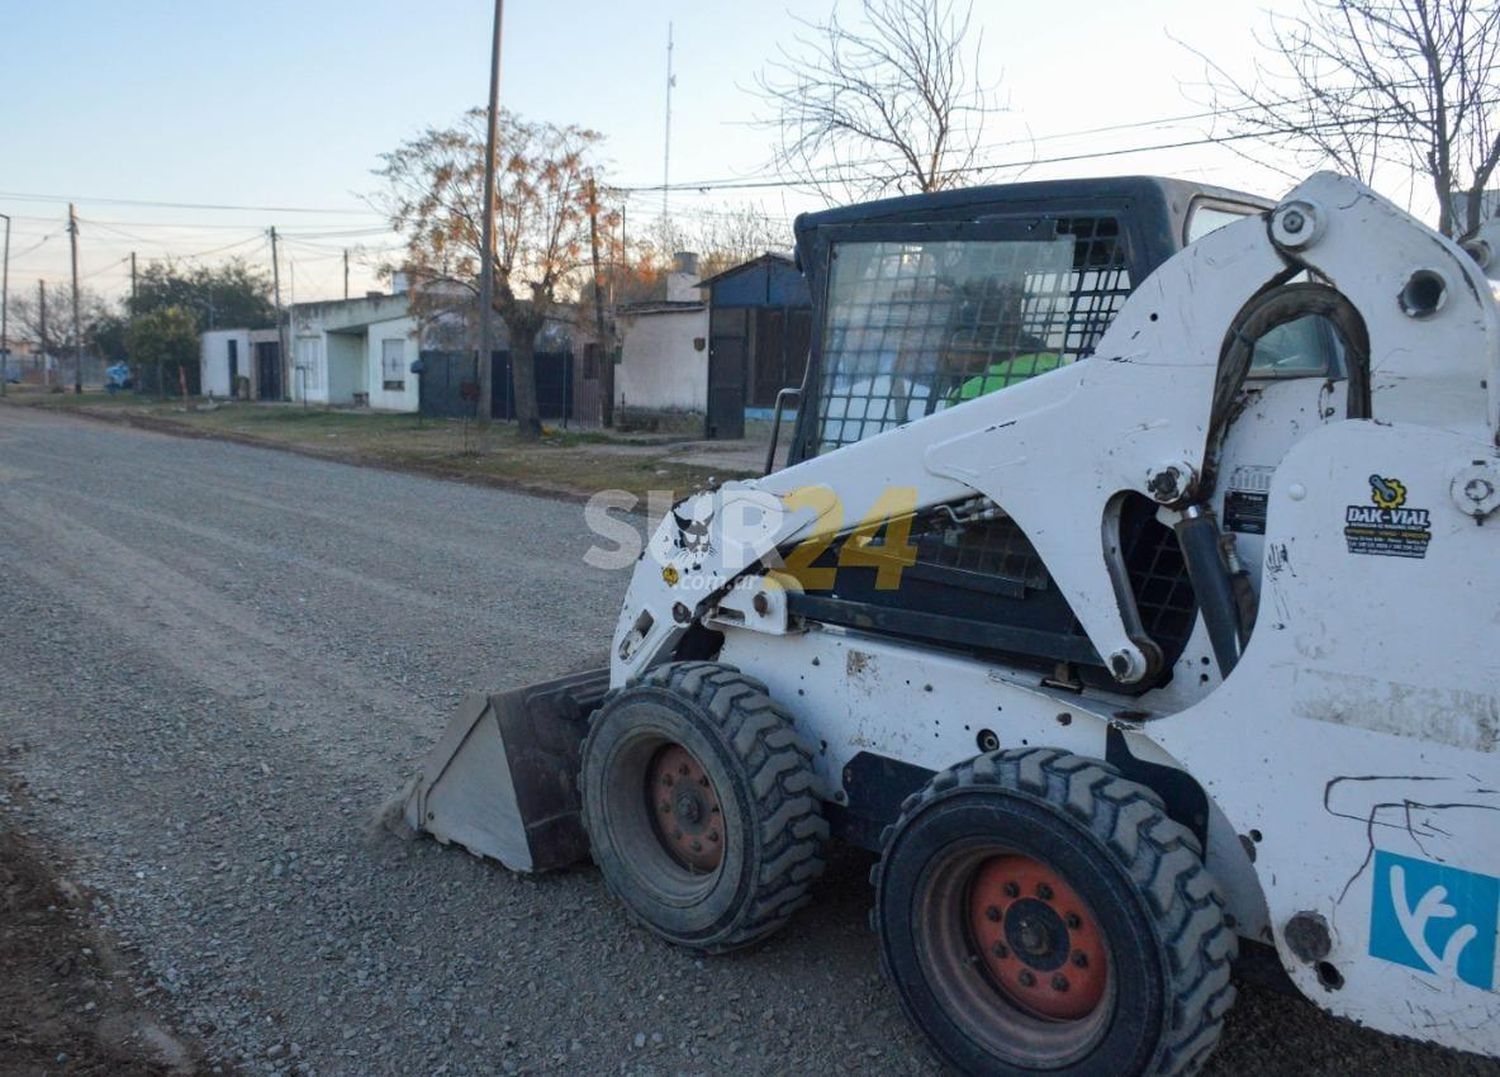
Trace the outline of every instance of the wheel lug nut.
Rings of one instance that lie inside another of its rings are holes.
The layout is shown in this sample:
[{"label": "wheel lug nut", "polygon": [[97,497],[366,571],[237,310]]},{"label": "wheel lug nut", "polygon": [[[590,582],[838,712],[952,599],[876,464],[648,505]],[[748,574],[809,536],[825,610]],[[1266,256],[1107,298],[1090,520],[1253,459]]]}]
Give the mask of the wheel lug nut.
[{"label": "wheel lug nut", "polygon": [[1009,951],[1007,947],[1004,943],[998,941],[994,943],[991,951],[994,957],[998,959],[1006,959],[1009,955]]},{"label": "wheel lug nut", "polygon": [[670,813],[671,809],[670,803],[664,800],[660,805],[660,810],[664,813]]},{"label": "wheel lug nut", "polygon": [[1052,977],[1051,984],[1052,988],[1058,992],[1066,992],[1069,987],[1068,979],[1061,974],[1057,974]]},{"label": "wheel lug nut", "polygon": [[996,905],[991,905],[986,908],[985,913],[986,918],[992,922],[998,922],[1001,917],[1000,909]]},{"label": "wheel lug nut", "polygon": [[701,841],[695,839],[691,844],[692,851],[701,852],[702,850],[702,845]]},{"label": "wheel lug nut", "polygon": [[709,784],[709,779],[705,776],[699,778],[698,783],[701,787],[708,787],[710,783]]},{"label": "wheel lug nut", "polygon": [[1081,918],[1075,913],[1068,913],[1065,919],[1067,927],[1074,930],[1078,929],[1082,923]]},{"label": "wheel lug nut", "polygon": [[672,775],[662,775],[661,784],[665,787],[670,787],[673,783]]},{"label": "wheel lug nut", "polygon": [[1022,970],[1019,975],[1018,979],[1022,986],[1029,987],[1034,986],[1035,982],[1035,975],[1029,970]]},{"label": "wheel lug nut", "polygon": [[1005,884],[1003,889],[1006,896],[1012,898],[1018,897],[1020,892],[1019,885],[1012,881]]},{"label": "wheel lug nut", "polygon": [[717,830],[711,830],[708,835],[709,840],[713,842],[717,842],[721,839]]},{"label": "wheel lug nut", "polygon": [[673,840],[679,841],[683,839],[683,832],[679,829],[674,830],[673,836]]},{"label": "wheel lug nut", "polygon": [[1037,886],[1037,896],[1044,901],[1050,901],[1053,897],[1053,891],[1049,884],[1042,883]]},{"label": "wheel lug nut", "polygon": [[1081,951],[1075,951],[1072,956],[1072,964],[1076,967],[1081,969],[1088,967],[1088,959],[1086,954]]}]

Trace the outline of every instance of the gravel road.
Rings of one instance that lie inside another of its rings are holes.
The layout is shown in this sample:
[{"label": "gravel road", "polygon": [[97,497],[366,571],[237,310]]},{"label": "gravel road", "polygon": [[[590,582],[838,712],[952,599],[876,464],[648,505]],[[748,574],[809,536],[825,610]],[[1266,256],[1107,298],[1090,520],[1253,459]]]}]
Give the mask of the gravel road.
[{"label": "gravel road", "polygon": [[[589,539],[579,506],[227,444],[183,440],[0,406],[0,765],[29,783],[23,826],[72,860],[81,882],[103,894],[102,925],[135,960],[154,997],[211,1059],[255,1072],[450,1074],[535,1071],[660,1073],[935,1072],[883,981],[865,921],[867,857],[838,852],[810,908],[770,942],[746,954],[705,960],[672,949],[630,925],[590,867],[532,880],[427,841],[403,843],[372,829],[370,818],[439,733],[461,695],[583,668],[601,657],[627,577],[584,565]],[[1244,988],[1213,1073],[1497,1073],[1489,1064],[1359,1030],[1300,1002]]]}]

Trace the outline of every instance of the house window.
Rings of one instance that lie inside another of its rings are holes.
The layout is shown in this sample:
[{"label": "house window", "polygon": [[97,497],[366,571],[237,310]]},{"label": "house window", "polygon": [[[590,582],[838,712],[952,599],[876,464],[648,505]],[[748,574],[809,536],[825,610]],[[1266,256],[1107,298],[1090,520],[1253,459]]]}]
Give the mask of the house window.
[{"label": "house window", "polygon": [[390,391],[404,391],[405,384],[404,339],[384,339],[382,343],[382,371],[383,389]]}]

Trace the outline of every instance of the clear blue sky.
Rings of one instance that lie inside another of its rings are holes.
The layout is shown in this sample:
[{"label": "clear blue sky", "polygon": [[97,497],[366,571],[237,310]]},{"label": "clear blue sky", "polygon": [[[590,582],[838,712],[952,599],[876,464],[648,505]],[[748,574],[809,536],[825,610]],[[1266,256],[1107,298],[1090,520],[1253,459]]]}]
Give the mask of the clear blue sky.
[{"label": "clear blue sky", "polygon": [[[485,98],[491,6],[482,0],[301,0],[129,0],[0,0],[0,212],[14,214],[12,289],[66,276],[65,204],[12,198],[17,192],[79,199],[82,272],[90,285],[114,293],[127,283],[126,254],[268,257],[258,233],[272,223],[289,236],[284,274],[294,278],[299,301],[341,292],[340,249],[357,245],[352,287],[368,287],[373,264],[393,242],[361,197],[375,190],[377,155],[429,124],[444,124]],[[747,125],[757,106],[743,88],[796,25],[782,4],[624,0],[510,1],[506,6],[502,101],[525,117],[588,125],[605,133],[614,179],[624,184],[660,182],[667,23],[676,25],[672,180],[754,175],[767,167],[768,134]],[[1000,78],[1013,112],[994,121],[985,139],[997,143],[1197,111],[1182,86],[1200,77],[1202,66],[1168,32],[1234,64],[1246,61],[1251,27],[1264,21],[1257,0],[1143,0],[1112,2],[978,0],[986,75]],[[1275,195],[1289,185],[1283,176],[1216,147],[1036,167],[1027,178],[1146,171],[1193,176]],[[1198,123],[997,148],[996,157],[1045,156],[1195,137],[1204,127]],[[343,212],[227,211],[117,205],[103,199],[307,208]],[[722,208],[728,195],[673,194],[674,214]],[[789,217],[807,201],[760,192],[754,196],[770,215]],[[659,196],[641,196],[631,202],[631,216],[659,212]],[[830,5],[818,2],[793,9],[817,17]]]}]

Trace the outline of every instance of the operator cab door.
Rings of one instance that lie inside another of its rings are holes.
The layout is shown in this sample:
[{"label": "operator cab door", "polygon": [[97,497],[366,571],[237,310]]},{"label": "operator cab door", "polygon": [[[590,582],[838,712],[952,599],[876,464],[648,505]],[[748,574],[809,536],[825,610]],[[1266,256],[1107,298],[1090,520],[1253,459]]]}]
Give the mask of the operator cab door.
[{"label": "operator cab door", "polygon": [[956,222],[907,222],[832,226],[821,230],[811,251],[815,330],[793,460],[816,456],[1070,363],[1089,354],[1131,289],[1132,276],[1126,212],[1095,208],[1077,215],[1027,213]]}]

